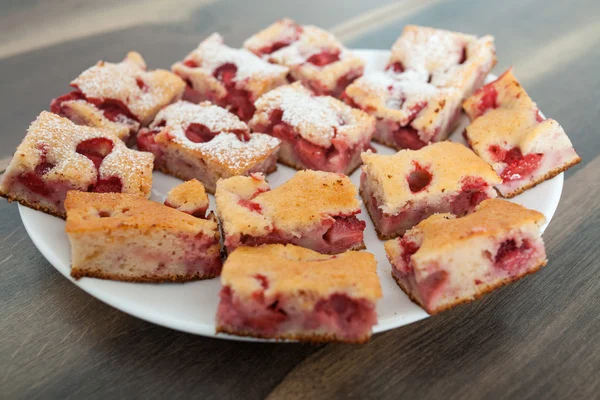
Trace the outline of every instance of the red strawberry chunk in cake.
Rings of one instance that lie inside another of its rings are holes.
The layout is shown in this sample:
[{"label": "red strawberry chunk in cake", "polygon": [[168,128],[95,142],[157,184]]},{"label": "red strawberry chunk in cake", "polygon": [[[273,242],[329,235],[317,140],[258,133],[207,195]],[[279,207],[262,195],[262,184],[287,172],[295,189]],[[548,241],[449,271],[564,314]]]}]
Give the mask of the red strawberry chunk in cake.
[{"label": "red strawberry chunk in cake", "polygon": [[554,119],[544,119],[536,105],[513,75],[510,68],[495,81],[486,85],[464,102],[463,107],[471,120],[471,124],[466,128],[465,137],[474,151],[483,159],[490,164],[501,177],[503,182],[495,186],[503,197],[512,197],[554,176],[580,162],[571,142],[561,126]]},{"label": "red strawberry chunk in cake", "polygon": [[290,71],[290,80],[299,81],[319,95],[329,95],[337,97],[341,95],[348,84],[363,74],[364,68],[364,62],[341,44],[331,33],[314,26],[302,26],[287,18],[276,22],[245,41],[244,47],[255,54],[273,63],[288,67]]},{"label": "red strawberry chunk in cake", "polygon": [[77,279],[84,277],[139,282],[181,282],[212,278],[220,274],[222,263],[220,255],[220,236],[216,219],[201,219],[137,196],[117,193],[88,193],[69,191],[65,203],[67,214],[66,231],[71,244],[71,276]]},{"label": "red strawberry chunk in cake", "polygon": [[239,246],[256,246],[268,243],[290,243],[328,254],[340,253],[347,250],[364,248],[363,233],[366,223],[356,217],[360,212],[360,205],[356,195],[357,190],[346,175],[307,170],[297,172],[294,177],[275,189],[271,189],[262,175],[256,174],[250,177],[235,177],[219,181],[215,195],[218,216],[221,221],[224,237],[224,245],[229,253]]},{"label": "red strawberry chunk in cake", "polygon": [[49,112],[42,112],[29,128],[27,134],[18,148],[0,183],[0,195],[29,207],[65,218],[64,200],[68,190],[76,190],[94,192],[122,192],[147,198],[150,194],[153,159],[151,154],[128,149],[123,142],[109,131],[75,124],[69,120]]},{"label": "red strawberry chunk in cake", "polygon": [[199,218],[206,218],[206,212],[209,206],[209,200],[204,187],[201,182],[195,179],[192,179],[177,186],[170,190],[168,193],[164,203],[167,206]]},{"label": "red strawberry chunk in cake", "polygon": [[362,111],[357,110],[330,96],[317,96],[298,82],[293,84],[279,87],[262,96],[256,103],[257,110],[249,125],[253,131],[264,132],[280,139],[282,143],[278,159],[283,163],[297,169],[310,169],[349,174],[361,164],[360,153],[371,148],[370,142],[375,126],[374,119]]},{"label": "red strawberry chunk in cake", "polygon": [[223,267],[221,278],[222,286],[217,314],[217,332],[271,339],[288,339],[312,342],[330,342],[363,343],[369,340],[373,326],[377,323],[376,302],[383,295],[376,271],[376,260],[371,253],[350,251],[333,256],[325,255],[300,247],[289,245],[266,245],[258,247],[241,247],[229,255]]},{"label": "red strawberry chunk in cake", "polygon": [[101,61],[85,71],[70,83],[76,90],[52,100],[50,111],[70,119],[77,124],[109,129],[122,140],[129,144],[135,143],[135,135],[140,127],[149,124],[159,110],[164,106],[180,99],[184,92],[185,84],[180,78],[168,71],[162,70],[147,71],[143,58],[137,52],[129,52],[122,63],[110,63]]},{"label": "red strawberry chunk in cake", "polygon": [[162,109],[150,127],[140,131],[137,139],[138,149],[154,153],[156,169],[184,180],[198,179],[203,184],[208,192],[214,193],[216,182],[220,179],[238,175],[248,175],[256,172],[269,173],[275,171],[280,139],[261,133],[250,134],[249,127],[236,116],[223,108],[206,102],[197,104],[181,101]]},{"label": "red strawberry chunk in cake", "polygon": [[175,63],[172,67],[173,72],[183,78],[188,85],[183,99],[196,103],[208,100],[226,108],[244,121],[250,120],[254,112],[254,102],[263,94],[287,82],[288,68],[271,64],[261,59],[245,49],[234,49],[225,45],[221,36],[215,33],[205,40],[181,62]]},{"label": "red strawberry chunk in cake", "polygon": [[497,197],[493,186],[502,182],[493,169],[466,147],[461,144],[450,142],[436,143],[416,151],[403,150],[393,155],[380,155],[369,153],[362,153],[363,163],[361,181],[361,195],[374,224],[380,239],[388,239],[400,235],[421,221],[434,214],[451,212],[460,216],[471,213],[482,200]]},{"label": "red strawberry chunk in cake", "polygon": [[384,245],[387,256],[392,266],[392,275],[402,290],[416,303],[420,305],[431,315],[475,299],[486,293],[536,271],[547,263],[540,227],[546,220],[541,213],[504,200],[490,199],[479,204],[474,213],[462,218],[449,214],[436,214],[421,222],[402,237],[388,241]]},{"label": "red strawberry chunk in cake", "polygon": [[496,63],[493,39],[488,36],[480,38],[460,33],[415,26],[407,26],[392,48],[392,53],[386,71],[377,71],[367,74],[347,87],[342,97],[350,105],[361,109],[378,119],[374,140],[382,144],[398,149],[420,149],[429,143],[445,140],[458,122],[461,101],[482,84],[486,76]]}]

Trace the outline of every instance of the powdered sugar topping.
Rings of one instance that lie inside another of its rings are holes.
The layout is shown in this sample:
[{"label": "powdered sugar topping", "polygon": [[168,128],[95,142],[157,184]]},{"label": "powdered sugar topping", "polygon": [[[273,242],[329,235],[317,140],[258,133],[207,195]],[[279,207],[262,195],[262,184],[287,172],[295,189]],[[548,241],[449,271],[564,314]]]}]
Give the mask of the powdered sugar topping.
[{"label": "powdered sugar topping", "polygon": [[338,40],[330,33],[314,26],[304,26],[302,32],[297,40],[286,46],[272,53],[268,58],[278,63],[290,66],[302,64],[306,63],[307,59],[313,55],[321,52],[325,50],[332,52],[336,52],[340,53],[340,58],[342,58],[346,50]]},{"label": "powdered sugar topping", "polygon": [[185,136],[183,131],[184,127],[190,124],[195,123],[203,125],[212,132],[233,132],[240,131],[249,132],[249,127],[235,115],[223,108],[207,102],[196,104],[184,101],[180,101],[164,108],[157,115],[150,127],[156,127],[159,123],[164,121],[172,133],[181,136]]},{"label": "powdered sugar topping", "polygon": [[453,32],[429,28],[419,27],[406,27],[403,33],[393,46],[391,62],[401,61],[405,68],[411,68],[418,69],[423,68],[431,72],[442,69],[448,68],[459,63],[463,55],[463,50],[467,41],[476,38]]},{"label": "powdered sugar topping", "polygon": [[184,83],[181,79],[167,71],[161,70],[148,72],[136,61],[139,56],[130,54],[125,60],[119,63],[100,62],[81,73],[71,84],[79,89],[87,97],[102,100],[108,99],[120,101],[124,105],[142,122],[150,122],[146,119],[152,118],[155,111],[163,105],[182,94],[184,87]]},{"label": "powdered sugar topping", "polygon": [[186,146],[200,151],[206,158],[211,159],[220,164],[226,166],[235,174],[241,173],[252,167],[258,162],[270,156],[279,145],[281,140],[268,135],[257,133],[251,134],[249,141],[241,141],[234,133],[223,132],[216,136],[208,142],[202,143],[194,143],[186,139]]},{"label": "powdered sugar topping", "polygon": [[268,63],[246,49],[235,49],[224,45],[222,37],[218,34],[214,33],[201,43],[198,48],[188,55],[187,59],[192,59],[197,62],[201,68],[212,74],[216,69],[225,64],[233,64],[238,68],[234,80],[237,81],[258,77],[262,77],[279,76],[287,74],[288,68]]},{"label": "powdered sugar topping", "polygon": [[325,96],[315,96],[298,82],[291,85],[282,86],[269,92],[261,97],[256,103],[257,111],[269,114],[277,109],[282,111],[282,120],[288,124],[303,137],[311,142],[324,147],[329,147],[337,129],[343,125],[344,121],[338,112],[331,105],[332,98]]},{"label": "powdered sugar topping", "polygon": [[77,125],[67,119],[54,114],[43,111],[31,125],[26,136],[18,150],[25,154],[26,158],[30,163],[29,168],[33,168],[38,164],[43,152],[47,162],[54,165],[48,173],[49,176],[71,179],[73,183],[79,183],[82,190],[87,190],[88,185],[94,182],[96,178],[96,170],[93,163],[90,159],[76,151],[78,144],[86,140],[98,138],[106,138],[114,144],[112,150],[105,158],[100,166],[101,176],[117,176],[122,178],[124,192],[139,194],[140,180],[152,178],[143,176],[143,170],[151,171],[153,159],[151,154],[128,149],[123,142],[110,132],[102,129]]}]

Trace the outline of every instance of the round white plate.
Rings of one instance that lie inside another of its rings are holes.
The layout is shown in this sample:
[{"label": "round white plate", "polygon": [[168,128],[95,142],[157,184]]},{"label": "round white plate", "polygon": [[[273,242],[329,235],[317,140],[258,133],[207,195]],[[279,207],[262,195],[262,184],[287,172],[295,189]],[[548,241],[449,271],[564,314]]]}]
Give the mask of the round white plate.
[{"label": "round white plate", "polygon": [[[129,283],[87,278],[76,281],[70,277],[70,245],[64,229],[66,223],[58,218],[19,205],[19,210],[25,227],[33,242],[50,263],[64,276],[85,291],[102,301],[122,311],[147,321],[181,331],[207,336],[239,340],[249,339],[222,334],[216,335],[214,321],[219,297],[220,283],[218,279],[178,284],[151,284]],[[366,249],[377,257],[378,271],[383,290],[383,297],[377,306],[378,324],[373,328],[375,333],[402,326],[427,317],[427,313],[410,301],[398,287],[391,276],[391,267],[385,256],[383,244],[376,236],[372,223],[364,207],[360,217],[366,221],[365,237]],[[542,212],[549,222],[555,211],[561,195],[563,183],[563,173],[556,177],[516,197],[512,201]],[[182,181],[155,171],[153,177],[152,200],[163,202],[167,192]],[[389,56],[389,51],[371,50],[356,50],[367,63],[367,71],[383,68]],[[275,187],[292,177],[295,171],[288,167],[278,164],[278,170],[267,177],[271,185]],[[460,125],[451,136],[451,140],[464,143],[461,133],[469,121],[464,114]],[[392,149],[374,144],[379,154],[394,154]],[[360,168],[351,175],[352,180],[358,187]],[[210,196],[212,209],[214,198]]]}]

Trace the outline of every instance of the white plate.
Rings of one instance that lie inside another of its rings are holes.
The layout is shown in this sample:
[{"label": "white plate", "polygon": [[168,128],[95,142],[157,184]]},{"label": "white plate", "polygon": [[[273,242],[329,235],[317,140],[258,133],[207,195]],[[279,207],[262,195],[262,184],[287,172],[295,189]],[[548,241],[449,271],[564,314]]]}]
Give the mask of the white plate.
[{"label": "white plate", "polygon": [[[102,301],[122,311],[147,321],[181,331],[207,336],[239,340],[247,339],[222,334],[216,335],[214,319],[217,307],[220,284],[218,279],[179,284],[147,284],[118,282],[89,278],[74,281],[70,276],[70,246],[64,230],[65,222],[58,218],[19,205],[19,210],[25,227],[33,242],[50,263],[64,276],[85,291]],[[363,205],[361,218],[366,220],[365,241],[367,250],[375,254],[378,262],[378,272],[383,290],[383,298],[377,305],[379,321],[374,328],[375,333],[402,326],[427,317],[427,313],[408,299],[391,277],[391,267],[385,256],[382,242],[377,238],[371,221]],[[543,213],[549,222],[555,211],[561,195],[563,183],[563,173],[556,177],[514,198],[515,202]],[[167,192],[182,181],[155,171],[153,177],[152,199],[162,203]],[[367,61],[367,70],[382,69],[389,55],[388,51],[370,50],[356,50],[357,54]],[[292,177],[295,171],[280,164],[276,172],[267,177],[273,188]],[[460,125],[451,136],[452,140],[464,143],[461,134],[468,121],[464,114]],[[379,154],[393,154],[392,149],[374,144]],[[352,182],[359,185],[360,168],[351,175]],[[211,205],[215,204],[211,195]]]}]

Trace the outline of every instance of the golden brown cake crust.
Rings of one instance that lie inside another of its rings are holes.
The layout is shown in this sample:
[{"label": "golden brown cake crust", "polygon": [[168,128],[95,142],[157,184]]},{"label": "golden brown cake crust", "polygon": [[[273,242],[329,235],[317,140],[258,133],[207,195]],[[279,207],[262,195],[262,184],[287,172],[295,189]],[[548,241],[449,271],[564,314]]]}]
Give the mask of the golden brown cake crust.
[{"label": "golden brown cake crust", "polygon": [[[290,180],[272,190],[266,191],[268,187],[262,176],[249,177],[237,176],[217,182],[216,199],[218,213],[224,225],[225,232],[229,235],[240,233],[262,236],[274,226],[288,232],[298,232],[322,223],[323,218],[334,216],[357,214],[360,210],[360,203],[357,198],[357,189],[346,175],[310,170],[298,171]],[[238,204],[241,199],[250,199],[261,207],[261,213],[257,213]],[[264,192],[256,194],[260,189]]]},{"label": "golden brown cake crust", "polygon": [[[488,163],[484,161],[462,144],[447,141],[432,144],[419,150],[403,150],[393,155],[381,155],[368,152],[362,153],[363,165],[363,170],[368,180],[373,182],[382,205],[382,210],[388,214],[394,215],[408,203],[418,200],[431,198],[432,193],[441,195],[460,190],[463,183],[462,178],[468,176],[479,177],[491,185],[499,184],[501,180]],[[427,186],[427,190],[412,192],[408,178],[410,173],[415,170],[417,165],[428,171],[432,176],[431,181]]]},{"label": "golden brown cake crust", "polygon": [[[221,276],[221,285],[231,287],[237,297],[248,298],[258,290],[264,290],[265,296],[275,293],[295,295],[303,293],[306,308],[311,310],[314,302],[335,293],[344,293],[355,299],[365,299],[375,303],[382,295],[381,288],[376,271],[377,262],[372,254],[365,252],[348,251],[334,256],[326,255],[298,246],[277,244],[254,247],[239,247],[231,253],[225,263]],[[268,287],[264,289],[261,282],[256,275],[264,276],[268,281]]]},{"label": "golden brown cake crust", "polygon": [[459,245],[462,242],[467,242],[476,236],[491,237],[498,236],[505,232],[509,232],[520,227],[525,224],[531,223],[541,226],[545,221],[544,215],[537,211],[529,209],[509,201],[498,199],[487,199],[480,203],[476,208],[475,212],[457,219],[453,214],[436,214],[421,222],[409,231],[412,235],[419,231],[423,238],[423,242],[417,253],[413,257],[426,254],[430,252],[436,252]]},{"label": "golden brown cake crust", "polygon": [[[68,191],[65,203],[67,214],[66,233],[82,233],[96,231],[127,230],[145,231],[158,229],[162,229],[192,234],[200,232],[213,237],[217,231],[216,221],[197,218],[164,205],[140,197],[118,193],[90,193],[74,191]],[[109,216],[112,218],[106,218],[102,216]]]},{"label": "golden brown cake crust", "polygon": [[169,206],[174,207],[181,211],[188,211],[192,212],[200,208],[207,208],[209,205],[209,200],[203,184],[200,181],[193,179],[176,186],[167,193],[166,202],[170,203]]}]

